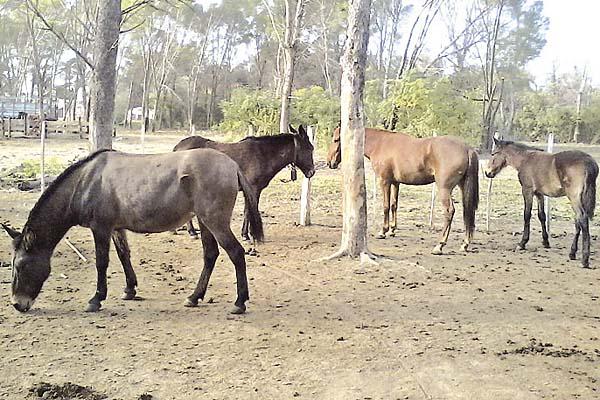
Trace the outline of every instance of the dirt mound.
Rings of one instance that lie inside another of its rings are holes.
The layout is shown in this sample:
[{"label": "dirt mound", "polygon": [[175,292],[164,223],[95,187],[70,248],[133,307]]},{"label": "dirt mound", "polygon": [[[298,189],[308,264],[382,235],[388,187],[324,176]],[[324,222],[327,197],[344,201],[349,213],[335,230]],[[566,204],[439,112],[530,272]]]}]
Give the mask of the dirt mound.
[{"label": "dirt mound", "polygon": [[87,400],[102,400],[107,398],[105,394],[98,393],[91,388],[82,386],[68,382],[62,385],[58,385],[43,382],[33,385],[29,390],[30,395],[29,398],[36,399],[45,399],[68,400],[76,399]]}]

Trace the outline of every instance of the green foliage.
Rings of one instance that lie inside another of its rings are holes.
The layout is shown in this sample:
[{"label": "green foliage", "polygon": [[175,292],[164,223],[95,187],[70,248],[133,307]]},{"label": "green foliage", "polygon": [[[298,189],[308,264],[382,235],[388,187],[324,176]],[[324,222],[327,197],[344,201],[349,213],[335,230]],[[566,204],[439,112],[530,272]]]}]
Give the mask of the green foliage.
[{"label": "green foliage", "polygon": [[[238,88],[233,91],[231,99],[221,102],[221,107],[223,111],[224,119],[220,125],[220,129],[241,134],[246,133],[249,125],[253,125],[256,135],[266,135],[279,133],[279,113],[280,105],[279,100],[272,91],[243,88]],[[290,121],[293,125],[317,125],[317,143],[324,145],[328,143],[334,128],[339,123],[340,115],[339,98],[330,95],[322,87],[315,86],[294,91],[293,96]]]},{"label": "green foliage", "polygon": [[469,142],[475,142],[478,136],[480,120],[480,112],[477,104],[471,100],[455,87],[452,81],[446,77],[416,77],[411,74],[401,79],[388,83],[388,95],[387,99],[381,99],[381,84],[377,81],[371,81],[367,82],[365,94],[365,110],[367,117],[368,125],[375,126],[389,125],[393,118],[397,118],[395,130],[402,131],[421,137],[431,136],[435,133],[439,135],[452,135],[461,137]]},{"label": "green foliage", "polygon": [[328,93],[321,86],[312,86],[312,87],[300,89],[294,92],[292,104],[291,119],[293,125],[303,124],[306,125],[313,125],[317,127],[317,136],[316,141],[318,146],[324,146],[328,145],[331,139],[333,131],[340,121],[340,102],[338,97],[335,97]]},{"label": "green foliage", "polygon": [[223,112],[223,121],[220,125],[220,129],[230,132],[242,133],[247,131],[249,125],[254,126],[257,135],[264,135],[273,134],[279,131],[279,101],[275,96],[273,92],[266,90],[257,90],[245,88],[238,88],[233,90],[230,100],[223,100],[220,105]]},{"label": "green foliage", "polygon": [[[22,174],[24,178],[33,179],[41,176],[41,163],[39,159],[27,159],[22,162],[21,166]],[[58,175],[66,168],[66,164],[58,157],[51,157],[45,161],[44,169],[45,175]]]},{"label": "green foliage", "polygon": [[575,117],[574,106],[562,106],[557,103],[555,98],[551,94],[542,92],[530,92],[524,94],[521,100],[522,104],[522,109],[516,116],[514,126],[514,132],[517,137],[533,141],[541,141],[545,140],[548,134],[552,132],[555,136],[555,140],[562,142],[570,142],[575,124]]}]

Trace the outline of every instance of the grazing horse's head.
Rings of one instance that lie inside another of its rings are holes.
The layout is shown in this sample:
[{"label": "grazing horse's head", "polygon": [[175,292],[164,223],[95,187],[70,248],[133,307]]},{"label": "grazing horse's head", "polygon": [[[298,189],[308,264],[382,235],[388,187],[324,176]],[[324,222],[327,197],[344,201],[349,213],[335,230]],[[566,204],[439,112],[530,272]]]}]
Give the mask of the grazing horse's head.
[{"label": "grazing horse's head", "polygon": [[336,169],[341,162],[341,153],[340,132],[340,128],[338,127],[334,130],[332,143],[330,145],[328,150],[327,165],[332,169]]},{"label": "grazing horse's head", "polygon": [[494,178],[507,164],[507,158],[506,147],[508,143],[504,141],[494,138],[494,149],[492,152],[492,156],[487,165],[485,172],[486,177],[490,178]]},{"label": "grazing horse's head", "polygon": [[315,172],[313,157],[314,146],[313,146],[304,127],[300,125],[297,131],[290,125],[289,127],[290,131],[294,136],[295,152],[295,158],[294,163],[302,172],[307,178],[311,178]]},{"label": "grazing horse's head", "polygon": [[35,233],[26,227],[22,233],[21,233],[3,224],[1,225],[13,240],[12,277],[12,295],[11,300],[14,307],[21,312],[25,312],[29,310],[42,289],[43,284],[50,274],[50,261],[51,253],[42,248],[37,248],[33,245],[35,238]]}]

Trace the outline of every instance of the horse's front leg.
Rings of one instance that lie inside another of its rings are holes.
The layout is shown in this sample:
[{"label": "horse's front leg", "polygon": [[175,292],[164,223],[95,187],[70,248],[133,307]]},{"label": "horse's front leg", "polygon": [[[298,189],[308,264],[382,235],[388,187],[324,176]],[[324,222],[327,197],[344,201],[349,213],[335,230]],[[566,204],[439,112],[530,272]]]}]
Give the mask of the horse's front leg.
[{"label": "horse's front leg", "polygon": [[524,224],[522,238],[518,245],[517,250],[524,250],[529,240],[530,234],[530,225],[531,213],[533,201],[533,192],[530,188],[523,187],[522,192],[524,200]]},{"label": "horse's front leg", "polygon": [[125,230],[115,230],[112,235],[112,238],[117,254],[122,265],[126,280],[126,286],[122,298],[124,300],[131,300],[135,299],[136,294],[137,278],[132,266],[130,259],[130,250],[129,248]]},{"label": "horse's front leg", "polygon": [[111,232],[104,229],[92,229],[95,245],[96,266],[97,272],[97,287],[96,292],[93,297],[89,300],[86,310],[88,312],[96,312],[100,310],[102,301],[106,299],[107,295],[107,270],[109,262],[109,253]]},{"label": "horse's front leg", "polygon": [[391,184],[390,197],[391,220],[390,225],[390,236],[394,236],[397,229],[397,212],[399,193],[399,184],[395,183]]},{"label": "horse's front leg", "polygon": [[432,254],[437,255],[441,255],[443,252],[443,247],[446,245],[449,235],[453,218],[455,212],[455,208],[452,199],[452,190],[445,187],[441,187],[441,185],[438,185],[439,196],[442,207],[444,214],[444,223],[441,236],[440,241],[434,248],[432,251]]},{"label": "horse's front leg", "polygon": [[204,265],[199,280],[193,293],[187,299],[185,303],[185,307],[194,307],[198,305],[198,300],[204,299],[208,284],[219,253],[218,245],[213,235],[199,219],[199,225],[200,233],[203,249]]},{"label": "horse's front leg", "polygon": [[381,232],[375,236],[380,239],[385,239],[385,236],[389,229],[389,221],[390,199],[390,195],[391,183],[383,178],[380,178],[379,181],[380,185],[383,195],[383,224]]},{"label": "horse's front leg", "polygon": [[581,226],[579,222],[579,219],[576,219],[575,224],[576,231],[574,237],[571,247],[569,255],[570,260],[574,260],[576,259],[576,255],[578,248],[578,243],[580,235],[581,230]]},{"label": "horse's front leg", "polygon": [[546,220],[547,216],[546,216],[544,208],[544,204],[545,200],[543,194],[536,193],[535,195],[537,199],[538,209],[538,218],[541,224],[542,234],[542,240],[544,248],[550,248],[549,240],[549,236],[547,230]]}]

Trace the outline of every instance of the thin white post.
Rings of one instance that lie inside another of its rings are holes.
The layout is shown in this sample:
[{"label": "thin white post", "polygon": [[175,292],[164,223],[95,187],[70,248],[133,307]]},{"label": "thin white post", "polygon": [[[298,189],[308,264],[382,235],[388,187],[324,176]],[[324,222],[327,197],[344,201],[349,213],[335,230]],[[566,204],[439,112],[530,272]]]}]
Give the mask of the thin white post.
[{"label": "thin white post", "polygon": [[41,192],[44,192],[45,186],[45,147],[46,125],[46,121],[42,119],[41,122],[41,134],[40,132],[41,140],[41,164],[40,168],[41,174],[41,179],[40,184]]},{"label": "thin white post", "polygon": [[[429,220],[430,228],[433,229],[434,227],[434,210],[435,206],[436,190],[436,185],[435,180],[432,185],[431,194],[431,200],[430,205]],[[437,137],[437,132],[434,132],[433,135],[434,138]]]},{"label": "thin white post", "polygon": [[[492,191],[493,179],[489,177],[488,182],[487,194],[486,203],[486,232],[489,232],[490,220],[490,213],[491,195]],[[494,135],[494,139],[500,139],[500,135],[498,131]],[[495,141],[492,144],[492,154],[495,148]]]},{"label": "thin white post", "polygon": [[[305,226],[311,225],[310,212],[310,203],[311,183],[311,179],[304,177],[302,184],[301,200],[300,217],[300,225]],[[314,146],[315,138],[315,130],[314,126],[308,126],[307,134],[310,141]]]},{"label": "thin white post", "polygon": [[[546,228],[549,236],[550,232],[550,224],[551,214],[550,198],[544,195],[545,199],[544,205],[545,211],[544,209],[546,216]],[[548,139],[547,148],[548,153],[553,153],[554,141],[554,135],[551,131],[548,135]]]}]

